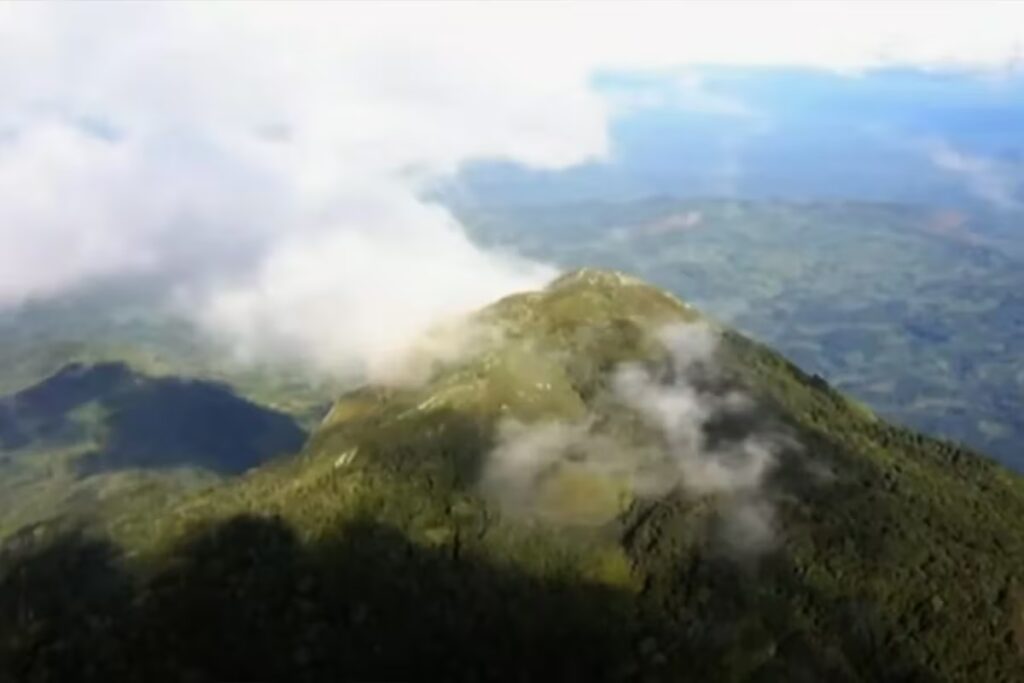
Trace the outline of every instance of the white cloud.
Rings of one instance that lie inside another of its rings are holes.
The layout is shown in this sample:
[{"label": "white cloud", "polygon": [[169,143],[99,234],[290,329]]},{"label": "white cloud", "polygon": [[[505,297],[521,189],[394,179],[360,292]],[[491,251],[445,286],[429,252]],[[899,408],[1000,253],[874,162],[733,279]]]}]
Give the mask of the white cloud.
[{"label": "white cloud", "polygon": [[207,300],[200,317],[210,328],[236,340],[242,357],[258,358],[299,351],[318,368],[366,371],[376,380],[396,380],[396,367],[425,331],[446,319],[513,292],[529,288],[554,276],[549,268],[476,248],[445,211],[416,202],[406,193],[397,192],[387,200],[390,214],[400,219],[393,225],[375,225],[376,230],[363,230],[359,224],[337,223],[337,229],[318,235],[280,242],[260,267],[254,281],[218,288]]},{"label": "white cloud", "polygon": [[60,291],[93,276],[143,269],[187,271],[190,300],[202,317],[249,349],[288,347],[322,361],[398,347],[435,316],[484,303],[496,294],[535,283],[546,271],[472,248],[448,215],[415,199],[421,183],[475,158],[504,157],[529,165],[558,168],[605,155],[610,106],[589,86],[599,71],[661,69],[700,63],[809,65],[850,70],[891,62],[988,67],[1004,66],[1021,44],[1024,9],[1015,4],[636,4],[529,3],[89,4],[5,4],[0,12],[0,304]]},{"label": "white cloud", "polygon": [[708,443],[706,434],[709,423],[722,416],[750,411],[753,407],[749,398],[740,393],[713,394],[694,381],[692,375],[714,367],[714,354],[718,344],[717,334],[706,325],[674,325],[663,330],[661,337],[672,358],[674,382],[663,383],[647,369],[638,365],[624,365],[618,368],[613,379],[613,388],[617,398],[637,413],[664,437],[668,453],[680,480],[687,489],[697,493],[742,492],[757,491],[773,464],[782,444],[774,434],[753,433],[725,448],[716,447]]},{"label": "white cloud", "polygon": [[670,109],[746,119],[760,119],[760,113],[738,98],[710,89],[701,74],[691,70],[684,70],[678,73],[659,73],[648,81],[629,84],[627,88],[605,87],[605,93],[615,108],[617,114],[627,113],[634,110],[651,108]]},{"label": "white cloud", "polygon": [[980,199],[999,209],[1017,210],[1024,207],[1018,194],[1022,183],[1018,172],[993,159],[960,151],[944,141],[931,141],[925,145],[931,160],[938,168],[960,176],[970,192]]}]

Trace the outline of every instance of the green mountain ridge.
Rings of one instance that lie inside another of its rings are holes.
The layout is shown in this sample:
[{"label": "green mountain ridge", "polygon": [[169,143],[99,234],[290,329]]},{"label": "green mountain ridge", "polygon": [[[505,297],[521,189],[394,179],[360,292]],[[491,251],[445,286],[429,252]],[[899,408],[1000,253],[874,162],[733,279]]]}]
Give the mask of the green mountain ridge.
[{"label": "green mountain ridge", "polygon": [[460,208],[456,210],[477,243],[509,250],[565,268],[587,265],[625,270],[683,297],[704,311],[778,351],[868,405],[886,419],[928,434],[944,435],[993,456],[1016,471],[1024,471],[1020,447],[1024,439],[1024,423],[1019,407],[1024,401],[1024,372],[1018,342],[1024,332],[1024,271],[1012,221],[1001,227],[985,215],[939,207],[847,201],[810,201],[653,198],[628,202],[591,201],[564,205]]},{"label": "green mountain ridge", "polygon": [[510,296],[471,316],[459,334],[473,340],[455,359],[418,358],[430,371],[419,385],[362,387],[341,397],[296,457],[274,459],[247,473],[182,496],[154,497],[148,508],[120,508],[87,523],[68,518],[31,526],[7,539],[0,558],[0,677],[18,680],[584,679],[725,680],[1017,680],[1024,672],[1024,528],[1024,481],[981,455],[886,423],[766,347],[708,321],[685,302],[621,273],[584,269],[566,274],[541,291]]}]

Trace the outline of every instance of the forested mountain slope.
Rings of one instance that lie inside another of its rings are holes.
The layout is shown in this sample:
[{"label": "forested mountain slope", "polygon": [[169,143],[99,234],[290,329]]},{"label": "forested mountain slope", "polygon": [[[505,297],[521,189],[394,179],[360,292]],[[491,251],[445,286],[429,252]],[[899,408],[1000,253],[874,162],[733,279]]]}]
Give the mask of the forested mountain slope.
[{"label": "forested mountain slope", "polygon": [[1024,481],[991,461],[955,445],[894,427],[761,345],[711,323],[673,296],[618,273],[584,269],[565,275],[541,291],[510,296],[437,335],[410,364],[406,383],[363,387],[340,398],[298,456],[279,459],[190,496],[93,520],[58,519],[23,530],[4,544],[0,581],[0,676],[20,680],[381,680],[440,678],[460,680],[583,679],[722,680],[1018,680],[1024,673]]}]

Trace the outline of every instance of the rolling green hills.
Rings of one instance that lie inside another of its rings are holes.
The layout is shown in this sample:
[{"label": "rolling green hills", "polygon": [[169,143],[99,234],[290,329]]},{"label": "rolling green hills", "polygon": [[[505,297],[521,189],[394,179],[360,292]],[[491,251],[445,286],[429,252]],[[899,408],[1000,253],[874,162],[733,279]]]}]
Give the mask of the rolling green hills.
[{"label": "rolling green hills", "polygon": [[431,367],[427,381],[406,386],[364,386],[341,396],[295,457],[275,458],[250,471],[180,495],[146,498],[85,518],[67,514],[8,535],[0,559],[0,677],[15,680],[764,680],[1018,680],[1024,673],[1024,481],[982,455],[887,423],[771,350],[711,321],[679,299],[620,273],[585,269],[564,275],[543,290],[510,296],[472,315],[455,333],[473,340],[456,360],[419,359]]}]

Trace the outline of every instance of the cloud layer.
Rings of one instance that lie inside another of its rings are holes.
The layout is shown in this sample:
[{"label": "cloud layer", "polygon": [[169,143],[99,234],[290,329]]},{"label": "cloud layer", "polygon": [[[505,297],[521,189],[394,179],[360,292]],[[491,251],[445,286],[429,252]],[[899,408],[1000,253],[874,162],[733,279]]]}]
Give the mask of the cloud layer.
[{"label": "cloud layer", "polygon": [[[473,159],[504,158],[535,167],[562,168],[608,154],[607,126],[615,108],[590,86],[602,70],[670,69],[696,63],[795,64],[849,70],[887,63],[1003,67],[1020,51],[1022,10],[1015,5],[804,5],[602,4],[323,4],[253,5],[143,4],[35,5],[0,4],[0,306],[60,292],[95,277],[137,272],[173,274],[178,302],[247,355],[288,353],[326,366],[379,363],[434,320],[544,280],[551,270],[473,247],[449,214],[418,199],[425,184]],[[682,81],[683,101],[693,103],[693,84]]]}]

